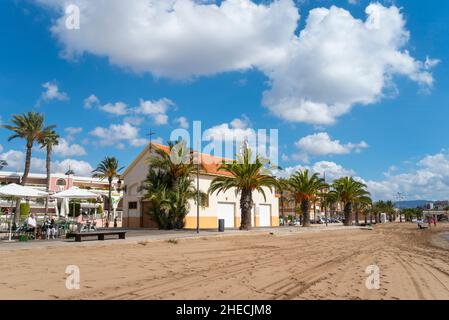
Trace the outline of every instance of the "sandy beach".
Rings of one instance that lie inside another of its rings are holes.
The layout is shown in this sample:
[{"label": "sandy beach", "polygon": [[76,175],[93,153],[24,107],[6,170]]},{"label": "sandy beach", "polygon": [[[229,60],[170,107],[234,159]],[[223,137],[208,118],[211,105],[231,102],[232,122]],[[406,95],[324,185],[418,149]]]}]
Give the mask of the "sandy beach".
[{"label": "sandy beach", "polygon": [[[30,248],[0,251],[0,299],[7,299],[449,299],[449,249],[441,234],[449,231],[449,224],[441,224],[435,229],[419,231],[413,223],[398,223],[374,227],[372,231],[359,229],[306,233],[294,233],[254,234],[243,236],[212,237],[197,239],[181,239],[176,242],[160,241],[147,241],[119,243],[95,242],[95,244],[45,248]],[[81,276],[79,290],[67,290],[65,286],[66,275],[65,270],[68,265],[79,265]],[[380,272],[380,290],[368,290],[364,284],[368,275],[364,272],[369,265],[378,265]]]}]

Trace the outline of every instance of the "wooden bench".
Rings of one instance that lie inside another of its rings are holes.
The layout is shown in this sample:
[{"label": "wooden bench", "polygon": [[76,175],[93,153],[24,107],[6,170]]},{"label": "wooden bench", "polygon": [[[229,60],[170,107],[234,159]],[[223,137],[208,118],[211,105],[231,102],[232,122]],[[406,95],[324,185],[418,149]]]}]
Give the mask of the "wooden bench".
[{"label": "wooden bench", "polygon": [[74,233],[75,241],[77,242],[81,242],[83,237],[90,237],[97,236],[99,241],[104,241],[106,235],[118,235],[119,239],[125,239],[126,231],[118,230],[101,230],[103,231],[84,232],[80,232]]}]

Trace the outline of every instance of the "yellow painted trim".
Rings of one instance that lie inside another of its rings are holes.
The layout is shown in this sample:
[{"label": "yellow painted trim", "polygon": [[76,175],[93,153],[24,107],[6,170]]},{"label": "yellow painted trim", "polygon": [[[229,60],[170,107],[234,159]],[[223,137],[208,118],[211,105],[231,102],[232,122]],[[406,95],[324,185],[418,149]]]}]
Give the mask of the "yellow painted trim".
[{"label": "yellow painted trim", "polygon": [[256,215],[255,218],[255,226],[258,227],[260,226],[260,223],[258,215]]},{"label": "yellow painted trim", "polygon": [[[214,229],[218,227],[218,218],[216,217],[205,217],[200,216],[199,220],[200,228],[207,228]],[[189,216],[185,218],[185,229],[196,229],[197,225],[197,217],[195,217]]]},{"label": "yellow painted trim", "polygon": [[235,216],[234,219],[234,226],[235,228],[239,228],[241,224],[241,220],[240,217]]},{"label": "yellow painted trim", "polygon": [[271,216],[271,226],[274,227],[278,227],[279,225],[279,216]]}]

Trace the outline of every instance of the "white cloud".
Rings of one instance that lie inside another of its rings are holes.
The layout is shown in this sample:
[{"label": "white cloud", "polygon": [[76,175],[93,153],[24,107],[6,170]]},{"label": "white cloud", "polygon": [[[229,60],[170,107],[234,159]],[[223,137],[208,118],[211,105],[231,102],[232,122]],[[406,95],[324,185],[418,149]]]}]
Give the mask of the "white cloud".
[{"label": "white cloud", "polygon": [[[217,5],[213,1],[201,2],[194,0],[135,0],[128,2],[120,0],[99,1],[75,0],[72,2],[80,7],[82,19],[81,28],[73,33],[65,27],[65,18],[61,17],[52,28],[52,32],[65,47],[65,56],[69,57],[87,52],[96,55],[109,57],[111,63],[140,72],[150,72],[157,76],[165,76],[173,78],[186,78],[237,70],[245,70],[267,62],[283,60],[286,56],[286,45],[292,37],[299,15],[292,0],[282,0],[267,4],[256,4],[249,0],[229,0]],[[38,2],[63,10],[66,0],[38,0]]]},{"label": "white cloud", "polygon": [[256,136],[255,130],[249,127],[251,122],[246,118],[241,119],[237,118],[228,123],[224,123],[210,128],[204,131],[203,135],[204,139],[209,140],[217,140],[221,139],[223,141],[244,141],[245,139],[249,139]]},{"label": "white cloud", "polygon": [[90,177],[92,176],[92,172],[94,169],[91,165],[91,164],[85,161],[81,161],[72,159],[66,159],[62,161],[57,161],[53,163],[54,167],[52,171],[56,173],[63,173],[68,172],[69,168],[75,172],[75,175],[80,176]]},{"label": "white cloud", "polygon": [[185,117],[180,117],[178,118],[177,118],[173,121],[176,123],[182,128],[184,129],[188,129],[189,127],[189,123],[187,118]]},{"label": "white cloud", "polygon": [[158,114],[154,116],[154,123],[158,125],[163,125],[168,123],[168,116],[165,114]]},{"label": "white cloud", "polygon": [[386,88],[394,86],[392,78],[396,75],[405,76],[426,88],[431,87],[434,79],[428,70],[432,66],[436,65],[436,61],[424,63],[411,57],[408,51],[403,49],[409,38],[409,33],[406,29],[404,19],[399,9],[394,6],[387,8],[375,2],[366,8],[367,20],[363,21],[355,18],[347,11],[334,6],[329,9],[319,8],[310,11],[305,27],[297,38],[292,41],[289,51],[289,57],[266,72],[271,80],[272,88],[264,93],[263,104],[274,114],[288,121],[328,125],[334,123],[337,118],[350,111],[353,106],[359,104],[365,105],[375,103],[385,96]]},{"label": "white cloud", "polygon": [[0,153],[3,152],[3,148],[4,149],[2,145],[0,145]]},{"label": "white cloud", "polygon": [[67,133],[67,135],[65,139],[68,141],[72,141],[75,140],[75,136],[83,131],[83,128],[81,127],[68,127],[63,130]]},{"label": "white cloud", "polygon": [[145,120],[143,117],[132,116],[128,116],[123,119],[123,121],[131,124],[132,125],[137,125],[137,126],[142,124]]},{"label": "white cloud", "polygon": [[[394,76],[399,75],[407,77],[426,89],[431,88],[434,80],[430,70],[439,60],[427,58],[424,62],[413,58],[405,48],[410,36],[403,15],[396,6],[386,7],[378,3],[373,3],[366,8],[367,19],[363,20],[354,18],[349,11],[335,7],[310,10],[304,29],[296,36],[299,17],[298,9],[292,0],[280,0],[265,4],[256,4],[249,0],[226,0],[218,5],[209,1],[179,0],[160,1],[156,0],[135,0],[127,3],[121,0],[99,1],[73,0],[80,7],[83,20],[81,29],[73,32],[65,27],[65,17],[60,17],[52,28],[53,33],[65,48],[65,55],[69,57],[85,53],[108,57],[111,63],[139,72],[149,72],[157,76],[173,78],[187,78],[256,68],[267,74],[272,87],[264,93],[262,103],[275,115],[287,121],[330,125],[356,105],[365,105],[377,102],[387,95],[387,89],[394,88]],[[38,0],[42,3],[63,11],[66,0]]]},{"label": "white cloud", "polygon": [[59,143],[58,145],[54,146],[53,150],[56,156],[57,155],[63,157],[83,156],[87,154],[85,150],[81,145],[77,144],[70,144],[66,139],[62,138],[60,138]]},{"label": "white cloud", "polygon": [[165,114],[170,106],[173,106],[174,104],[172,101],[166,98],[162,98],[162,99],[156,101],[146,100],[140,99],[140,103],[139,105],[135,110],[136,113],[146,115],[150,115]]},{"label": "white cloud", "polygon": [[[51,169],[52,173],[64,173],[68,170],[69,166],[74,171],[76,175],[83,176],[90,176],[93,169],[91,165],[88,162],[71,159],[66,159],[61,161],[52,161]],[[22,172],[24,168],[25,154],[24,152],[16,150],[8,150],[8,151],[0,155],[0,159],[4,159],[9,163],[5,170],[9,171],[13,171]],[[45,159],[33,157],[31,160],[31,173],[46,173],[46,163]]]},{"label": "white cloud", "polygon": [[140,138],[139,135],[139,128],[136,127],[127,122],[122,123],[124,124],[111,124],[108,128],[102,127],[97,127],[90,132],[91,135],[100,139],[99,141],[100,145],[106,146],[117,145],[120,143],[125,143],[125,142],[134,147],[142,146],[148,143],[148,139]]},{"label": "white cloud", "polygon": [[40,97],[36,104],[38,106],[42,104],[44,102],[52,101],[53,100],[64,101],[69,99],[68,95],[64,92],[59,91],[59,89],[58,84],[54,81],[50,82],[45,82],[42,86],[45,90],[46,91],[42,92]]},{"label": "white cloud", "polygon": [[[394,174],[391,172],[386,176],[384,180],[380,181],[371,180],[365,181],[376,198],[387,198],[392,199],[398,191],[406,195],[408,199],[437,200],[449,199],[449,152],[443,151],[437,154],[426,156],[417,162],[415,168],[406,172]],[[395,172],[401,169],[398,167]]]},{"label": "white cloud", "polygon": [[101,110],[105,112],[110,113],[114,115],[120,116],[125,115],[129,113],[129,111],[126,104],[122,102],[117,102],[115,103],[108,103],[104,105],[100,105],[99,108]]},{"label": "white cloud", "polygon": [[166,114],[169,108],[175,106],[175,103],[169,99],[164,98],[157,100],[153,101],[140,99],[139,107],[134,108],[133,112],[137,114],[145,115],[146,116],[150,116],[153,120],[155,124],[159,125],[163,125],[168,123],[168,115]]},{"label": "white cloud", "polygon": [[175,107],[175,103],[167,98],[162,98],[154,101],[141,99],[139,101],[139,105],[134,108],[130,108],[123,102],[108,103],[101,106],[99,99],[96,96],[92,95],[85,100],[85,106],[91,107],[95,105],[97,106],[99,110],[118,116],[122,116],[129,115],[123,120],[126,122],[131,122],[134,124],[140,124],[145,120],[140,116],[146,116],[151,118],[156,125],[164,125],[168,123],[168,117],[167,113],[170,108]]},{"label": "white cloud", "polygon": [[395,195],[399,192],[406,195],[406,199],[411,200],[419,199],[424,200],[444,200],[449,198],[449,151],[443,151],[433,155],[426,156],[416,162],[415,166],[407,170],[398,166],[390,167],[389,173],[382,179],[365,179],[352,170],[343,167],[333,162],[322,161],[309,166],[305,166],[299,165],[295,167],[289,167],[282,171],[277,173],[278,176],[288,177],[298,169],[308,168],[312,171],[322,174],[326,171],[326,179],[329,183],[334,179],[343,176],[354,176],[354,178],[365,183],[374,200],[395,200]]},{"label": "white cloud", "polygon": [[353,176],[356,174],[353,170],[345,168],[342,166],[333,162],[325,161],[321,161],[316,163],[312,166],[312,171],[318,173],[322,174],[324,176],[325,173],[326,177],[326,181],[332,181],[339,178],[346,176]]},{"label": "white cloud", "polygon": [[80,133],[84,130],[83,129],[82,127],[68,127],[63,130],[68,134],[72,136]]},{"label": "white cloud", "polygon": [[4,170],[9,171],[17,171],[22,169],[20,168],[23,168],[25,158],[25,154],[23,152],[15,150],[8,150],[0,155],[0,159],[4,160],[8,163],[7,167],[4,168]]},{"label": "white cloud", "polygon": [[322,177],[326,174],[326,182],[330,183],[334,180],[346,176],[354,176],[355,174],[354,170],[347,169],[340,165],[333,162],[325,161],[321,161],[311,165],[299,165],[292,167],[288,167],[281,171],[277,171],[276,175],[280,177],[288,178],[299,170],[307,169],[313,173],[319,173]]},{"label": "white cloud", "polygon": [[349,143],[343,144],[338,140],[332,140],[328,133],[324,132],[313,134],[302,138],[294,144],[295,146],[300,149],[300,154],[295,155],[295,159],[303,159],[307,161],[309,156],[316,156],[337,155],[348,154],[352,152],[359,152],[363,149],[368,147],[368,144],[366,142],[362,141],[358,143]]},{"label": "white cloud", "polygon": [[203,132],[203,141],[210,141],[205,148],[206,153],[211,153],[217,156],[223,156],[227,158],[234,158],[236,153],[240,153],[243,143],[246,142],[253,152],[253,156],[257,155],[270,161],[272,165],[279,165],[279,158],[277,140],[270,136],[272,133],[265,130],[256,130],[252,127],[249,119],[244,114],[241,118],[234,119],[229,123],[225,123],[211,127]]},{"label": "white cloud", "polygon": [[85,99],[84,100],[84,107],[87,109],[89,109],[93,107],[94,106],[98,106],[99,102],[99,99],[93,94],[90,95],[90,96]]}]

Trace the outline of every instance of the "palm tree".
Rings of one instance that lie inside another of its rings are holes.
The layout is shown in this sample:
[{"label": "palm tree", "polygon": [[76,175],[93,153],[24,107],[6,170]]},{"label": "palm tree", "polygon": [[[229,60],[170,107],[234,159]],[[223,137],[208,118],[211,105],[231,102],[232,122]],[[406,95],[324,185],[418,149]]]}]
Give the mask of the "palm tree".
[{"label": "palm tree", "polygon": [[105,157],[104,160],[99,163],[97,167],[93,172],[92,177],[102,179],[108,179],[109,206],[106,224],[107,229],[109,226],[110,213],[113,207],[112,202],[112,183],[115,178],[120,178],[120,171],[124,168],[119,166],[118,160],[114,157]]},{"label": "palm tree", "polygon": [[277,179],[271,175],[271,168],[266,168],[268,162],[258,156],[253,160],[251,155],[251,151],[247,146],[241,154],[237,154],[237,160],[226,163],[225,162],[220,166],[219,171],[227,172],[231,176],[218,176],[212,181],[209,190],[209,194],[225,192],[231,189],[235,189],[236,194],[240,193],[241,223],[240,230],[251,230],[251,209],[254,204],[252,198],[252,192],[257,191],[261,193],[266,200],[266,196],[263,187],[267,187],[272,191],[277,185]]},{"label": "palm tree", "polygon": [[300,203],[301,207],[302,215],[302,223],[303,227],[310,227],[310,209],[311,203],[313,203],[318,196],[321,191],[327,187],[327,186],[323,178],[320,178],[318,173],[310,174],[308,169],[306,169],[297,171],[290,179],[289,182],[295,197],[296,201]]},{"label": "palm tree", "polygon": [[169,175],[165,172],[158,170],[158,171],[150,169],[145,180],[142,184],[139,191],[145,191],[145,198],[150,202],[149,210],[148,214],[150,215],[151,219],[155,221],[158,225],[160,229],[168,229],[169,223],[169,218],[164,208],[169,201],[167,194],[169,192],[171,185],[171,180]]},{"label": "palm tree", "polygon": [[[169,227],[171,229],[182,229],[185,224],[185,218],[188,213],[190,208],[189,204],[189,200],[193,199],[196,203],[197,189],[194,185],[194,180],[189,176],[182,176],[178,181],[177,189],[168,193],[167,196],[167,201],[161,206],[169,212],[169,216],[171,224]],[[199,206],[204,207],[207,200],[207,194],[200,191],[199,193],[200,197],[199,202],[200,200]]]},{"label": "palm tree", "polygon": [[[176,190],[172,190],[172,178],[169,173],[151,168],[150,169],[146,179],[142,184],[140,190],[146,191],[145,198],[149,201],[150,205],[148,214],[158,225],[160,229],[180,229],[184,227],[185,217],[189,210],[189,200],[193,198],[196,202],[197,190],[194,186],[193,179],[189,176],[180,177],[178,181],[178,186]],[[199,192],[200,198],[200,205],[204,207],[208,196],[203,192]]]},{"label": "palm tree", "polygon": [[156,156],[151,156],[147,161],[150,167],[156,170],[160,170],[168,173],[172,178],[172,189],[176,190],[181,177],[189,176],[195,171],[195,167],[193,159],[193,152],[186,147],[186,142],[182,140],[175,144],[172,142],[168,142],[169,150],[168,154],[165,150],[158,148],[154,148]]},{"label": "palm tree", "polygon": [[352,223],[352,213],[354,204],[360,201],[366,197],[369,197],[370,193],[366,190],[367,186],[364,184],[355,180],[351,177],[343,177],[333,182],[333,187],[336,197],[344,204],[345,224],[346,226],[350,226]]},{"label": "palm tree", "polygon": [[328,218],[328,209],[333,210],[331,208],[337,204],[338,200],[336,197],[336,195],[327,188],[322,190],[319,194],[320,202],[321,207],[325,209],[325,216],[327,220]]},{"label": "palm tree", "polygon": [[[51,159],[52,155],[53,147],[58,145],[60,136],[56,132],[56,131],[52,129],[46,128],[43,132],[39,142],[41,144],[41,148],[46,148],[46,192],[48,193],[50,190],[51,166]],[[48,210],[48,198],[47,196],[45,206],[45,213],[47,216]]]},{"label": "palm tree", "polygon": [[281,215],[285,223],[285,205],[289,203],[289,199],[288,195],[290,190],[289,191],[290,186],[287,179],[283,178],[278,178],[278,182],[279,202],[280,206]]},{"label": "palm tree", "polygon": [[385,206],[384,208],[386,215],[387,213],[389,217],[389,221],[392,222],[395,220],[396,216],[396,211],[394,207],[394,203],[390,200],[389,200],[385,202]]},{"label": "palm tree", "polygon": [[[1,127],[11,131],[14,133],[8,138],[8,142],[17,138],[26,139],[26,152],[24,172],[21,181],[21,185],[26,185],[30,169],[31,162],[32,150],[35,142],[40,140],[44,131],[52,130],[56,127],[54,125],[44,128],[44,115],[34,112],[29,112],[22,114],[17,114],[12,116],[12,125],[2,125]],[[16,224],[19,223],[20,215],[20,200],[17,200],[16,205],[16,212],[14,220]]]},{"label": "palm tree", "polygon": [[386,205],[384,201],[380,200],[381,201],[376,202],[373,207],[373,211],[375,215],[375,221],[376,223],[380,223],[381,222],[381,218],[380,217],[381,213],[385,213],[385,211]]},{"label": "palm tree", "polygon": [[372,202],[371,198],[367,196],[360,196],[355,200],[354,205],[355,217],[356,225],[359,225],[359,214],[364,212],[365,224],[367,224],[367,212]]}]

